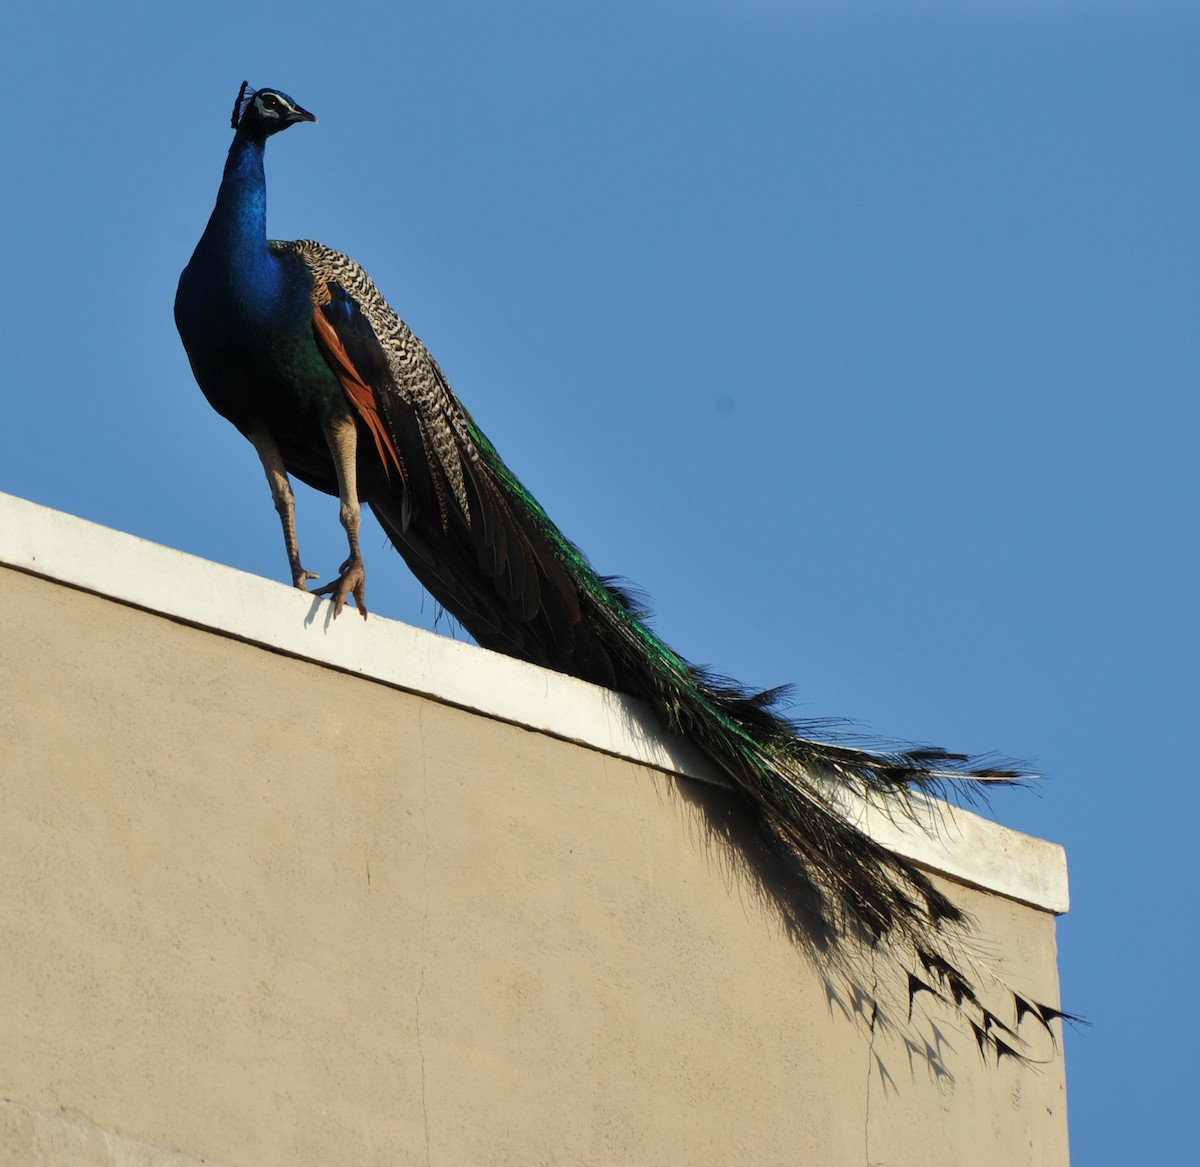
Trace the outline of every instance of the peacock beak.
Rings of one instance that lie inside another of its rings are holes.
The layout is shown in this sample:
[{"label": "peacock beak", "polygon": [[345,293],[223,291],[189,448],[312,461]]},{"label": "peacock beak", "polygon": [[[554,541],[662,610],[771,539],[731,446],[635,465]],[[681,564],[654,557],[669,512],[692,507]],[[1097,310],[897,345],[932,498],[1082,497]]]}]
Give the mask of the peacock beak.
[{"label": "peacock beak", "polygon": [[288,117],[288,124],[300,121],[306,121],[316,123],[318,119],[313,114],[299,106],[294,106],[289,110]]}]

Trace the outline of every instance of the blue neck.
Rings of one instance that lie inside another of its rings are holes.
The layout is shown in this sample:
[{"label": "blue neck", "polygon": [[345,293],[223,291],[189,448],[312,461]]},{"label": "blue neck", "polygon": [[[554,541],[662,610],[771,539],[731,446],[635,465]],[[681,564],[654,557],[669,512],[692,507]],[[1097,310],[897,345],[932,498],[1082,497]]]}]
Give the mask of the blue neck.
[{"label": "blue neck", "polygon": [[205,230],[197,246],[193,261],[209,269],[222,269],[231,275],[235,294],[240,290],[251,300],[260,300],[279,290],[280,276],[277,263],[267,248],[266,221],[266,189],[264,167],[265,140],[246,138],[239,131],[231,145],[216,203]]}]

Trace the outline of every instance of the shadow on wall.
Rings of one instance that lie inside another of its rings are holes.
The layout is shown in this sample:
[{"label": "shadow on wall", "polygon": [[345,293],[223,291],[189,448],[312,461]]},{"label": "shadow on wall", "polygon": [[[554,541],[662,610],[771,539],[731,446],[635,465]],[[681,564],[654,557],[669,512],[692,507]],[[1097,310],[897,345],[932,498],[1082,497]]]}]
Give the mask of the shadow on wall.
[{"label": "shadow on wall", "polygon": [[[921,951],[910,965],[888,940],[870,936],[851,914],[837,907],[803,870],[785,865],[763,841],[742,801],[734,791],[696,780],[673,776],[668,786],[672,799],[697,809],[705,832],[700,844],[710,864],[725,873],[730,893],[749,892],[763,924],[773,921],[804,956],[821,981],[829,1014],[857,1028],[869,1042],[871,1056],[885,1089],[900,1089],[881,1052],[887,1048],[903,1056],[911,1082],[922,1076],[944,1085],[956,1080],[950,1063],[966,1053],[992,1066],[1010,1060],[1038,1066],[1060,1056],[1060,1045],[1051,1024],[1056,1019],[1082,1020],[1021,995],[971,960],[973,922],[969,916],[940,933],[962,967],[971,969],[972,981],[941,958]],[[974,1036],[968,1050],[959,1049],[926,1006],[950,1015]],[[989,1007],[974,986],[985,982],[1012,1017],[1011,1023]]]}]

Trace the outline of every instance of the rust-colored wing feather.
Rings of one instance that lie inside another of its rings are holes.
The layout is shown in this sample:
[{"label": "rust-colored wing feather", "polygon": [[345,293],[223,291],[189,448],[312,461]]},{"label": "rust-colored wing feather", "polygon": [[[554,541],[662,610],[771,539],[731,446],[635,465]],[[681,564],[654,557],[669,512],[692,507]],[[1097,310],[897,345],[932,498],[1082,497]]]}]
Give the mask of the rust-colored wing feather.
[{"label": "rust-colored wing feather", "polygon": [[365,424],[373,440],[385,473],[390,474],[390,467],[394,465],[403,483],[406,478],[404,465],[381,415],[375,392],[361,377],[332,324],[318,307],[313,311],[314,330],[319,348],[338,378],[347,397]]}]

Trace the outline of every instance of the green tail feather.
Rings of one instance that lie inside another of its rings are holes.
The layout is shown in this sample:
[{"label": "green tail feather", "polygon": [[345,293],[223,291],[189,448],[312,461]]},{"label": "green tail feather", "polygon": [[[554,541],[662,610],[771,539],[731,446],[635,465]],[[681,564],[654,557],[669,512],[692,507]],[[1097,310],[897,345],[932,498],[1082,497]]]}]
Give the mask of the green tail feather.
[{"label": "green tail feather", "polygon": [[616,665],[616,688],[644,700],[662,717],[666,728],[692,740],[730,780],[780,873],[804,890],[805,909],[816,907],[822,923],[836,927],[846,912],[870,937],[902,939],[919,947],[946,924],[962,923],[962,913],[919,868],[871,839],[838,813],[838,795],[844,791],[907,813],[913,789],[941,794],[954,783],[1020,781],[1023,775],[1015,769],[976,764],[969,757],[929,746],[902,751],[876,751],[807,736],[830,728],[827,722],[795,723],[777,711],[785,689],[753,693],[687,662],[650,631],[645,610],[628,593],[596,573],[582,553],[566,539],[477,428],[472,426],[478,449],[514,507],[518,507],[556,549],[583,601],[583,615]]}]

